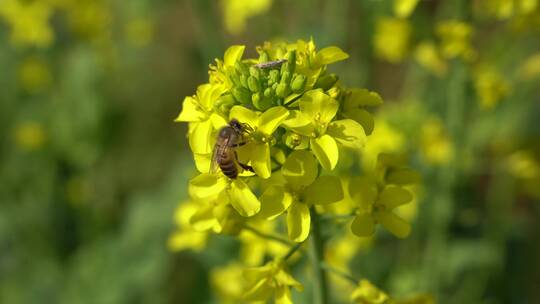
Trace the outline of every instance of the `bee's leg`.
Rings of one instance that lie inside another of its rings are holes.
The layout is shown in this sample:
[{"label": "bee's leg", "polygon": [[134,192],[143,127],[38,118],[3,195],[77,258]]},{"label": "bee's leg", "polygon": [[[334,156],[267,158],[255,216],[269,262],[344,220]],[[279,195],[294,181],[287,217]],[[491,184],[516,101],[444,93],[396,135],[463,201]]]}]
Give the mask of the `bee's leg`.
[{"label": "bee's leg", "polygon": [[239,142],[241,143],[237,143],[230,146],[234,148],[237,147],[242,146],[248,143],[246,142]]},{"label": "bee's leg", "polygon": [[242,169],[252,172],[254,172],[254,170],[252,166],[247,165],[240,162],[239,162],[237,153],[236,152],[235,150],[235,155],[236,161],[241,168],[242,166]]}]

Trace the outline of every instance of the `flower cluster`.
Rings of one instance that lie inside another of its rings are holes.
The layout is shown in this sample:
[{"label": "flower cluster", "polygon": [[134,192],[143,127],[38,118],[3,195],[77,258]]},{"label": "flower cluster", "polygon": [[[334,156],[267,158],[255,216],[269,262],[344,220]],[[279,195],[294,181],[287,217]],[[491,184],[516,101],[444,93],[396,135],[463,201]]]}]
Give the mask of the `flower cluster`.
[{"label": "flower cluster", "polygon": [[[410,225],[392,211],[397,207],[412,201],[413,195],[406,186],[419,182],[417,173],[405,167],[404,159],[385,154],[376,155],[377,165],[360,175],[364,148],[374,130],[375,121],[370,110],[383,103],[379,95],[366,89],[348,88],[341,84],[337,75],[329,71],[328,65],[349,58],[339,47],[332,46],[317,50],[313,40],[293,43],[267,43],[257,48],[258,58],[243,58],[245,46],[232,46],[226,51],[223,59],[210,66],[208,83],[199,86],[195,95],[186,97],[176,121],[189,123],[188,140],[199,174],[189,182],[190,201],[185,209],[179,209],[179,230],[170,238],[171,249],[183,249],[190,246],[185,236],[197,235],[195,249],[199,249],[209,233],[236,235],[250,254],[244,257],[244,264],[261,264],[267,255],[274,259],[264,266],[246,272],[247,283],[243,285],[243,299],[261,301],[274,297],[279,303],[290,303],[289,286],[301,290],[303,286],[286,271],[285,263],[311,235],[320,233],[317,223],[322,216],[335,216],[338,209],[339,216],[352,218],[351,230],[356,236],[367,237],[374,235],[376,224],[380,223],[397,237],[406,237],[410,232]],[[242,126],[232,137],[227,137],[234,124]],[[279,250],[264,243],[278,242],[282,246]],[[286,229],[288,237],[275,236]]]}]

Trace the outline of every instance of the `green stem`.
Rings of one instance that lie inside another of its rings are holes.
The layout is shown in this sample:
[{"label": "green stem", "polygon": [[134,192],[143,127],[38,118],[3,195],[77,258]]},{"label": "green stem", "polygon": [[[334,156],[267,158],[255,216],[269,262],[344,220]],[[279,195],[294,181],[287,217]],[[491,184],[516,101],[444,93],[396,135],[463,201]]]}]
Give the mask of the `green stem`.
[{"label": "green stem", "polygon": [[333,267],[325,262],[321,262],[321,267],[328,271],[333,273],[347,280],[353,284],[353,285],[357,285],[359,281],[359,280],[354,277],[350,274],[342,271]]},{"label": "green stem", "polygon": [[245,229],[251,232],[260,237],[270,240],[276,241],[282,243],[286,245],[291,246],[293,245],[293,243],[286,239],[279,236],[274,235],[265,233],[258,230],[250,226],[246,225],[244,225],[244,229]]},{"label": "green stem", "polygon": [[285,261],[289,259],[294,253],[300,249],[303,244],[304,243],[297,243],[297,244],[290,248],[290,249],[287,253],[282,259]]},{"label": "green stem", "polygon": [[324,260],[324,241],[322,237],[319,216],[316,211],[314,206],[310,208],[311,220],[312,225],[310,235],[311,246],[310,249],[312,261],[312,265],[314,274],[314,285],[313,289],[314,295],[314,303],[321,304],[325,304],[329,303],[328,298],[328,289],[325,269],[320,265]]}]

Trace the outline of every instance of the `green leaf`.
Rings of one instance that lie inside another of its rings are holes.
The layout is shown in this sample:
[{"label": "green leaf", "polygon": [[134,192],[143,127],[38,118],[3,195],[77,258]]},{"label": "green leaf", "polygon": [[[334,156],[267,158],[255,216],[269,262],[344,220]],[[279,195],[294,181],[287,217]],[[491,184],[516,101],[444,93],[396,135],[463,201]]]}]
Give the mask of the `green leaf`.
[{"label": "green leaf", "polygon": [[339,102],[329,96],[319,89],[306,92],[299,100],[299,104],[300,110],[304,115],[310,118],[314,123],[327,124],[334,118],[337,112],[339,107]]},{"label": "green leaf", "polygon": [[291,153],[285,162],[282,167],[282,173],[285,178],[290,185],[295,189],[299,189],[302,187],[307,186],[314,182],[318,174],[318,165],[316,160],[314,156],[311,152],[303,150],[299,150]]},{"label": "green leaf", "polygon": [[377,221],[381,223],[386,229],[399,238],[405,238],[411,233],[411,228],[410,224],[400,217],[391,212],[379,212],[374,215]]},{"label": "green leaf", "polygon": [[290,206],[287,216],[288,235],[291,240],[297,242],[302,242],[308,237],[310,228],[310,216],[309,209],[306,204],[300,203],[295,203]]},{"label": "green leaf", "polygon": [[267,188],[260,198],[261,206],[261,210],[258,216],[271,220],[274,219],[285,211],[290,206],[293,201],[292,197],[289,193],[285,191],[284,187],[276,185],[274,185]]},{"label": "green leaf", "polygon": [[184,99],[182,106],[182,109],[179,115],[175,120],[177,122],[198,122],[203,120],[207,117],[206,113],[202,112],[196,100],[193,97],[189,96]]},{"label": "green leaf", "polygon": [[363,148],[366,142],[366,135],[361,125],[355,121],[350,119],[342,119],[344,120],[333,121],[329,126],[326,133],[331,136],[340,144],[347,147],[360,150],[359,149]]},{"label": "green leaf", "polygon": [[261,205],[259,201],[248,186],[240,179],[236,179],[232,181],[230,190],[231,202],[232,205],[239,214],[245,217],[249,217],[254,215],[260,211]]},{"label": "green leaf", "polygon": [[243,54],[245,49],[245,45],[233,45],[226,50],[224,56],[224,65],[227,66],[234,66],[235,62],[241,60]]},{"label": "green leaf", "polygon": [[312,204],[327,204],[334,203],[340,201],[344,198],[343,188],[341,182],[339,178],[335,176],[320,176],[306,189],[305,194],[305,199],[307,203]]},{"label": "green leaf", "polygon": [[391,210],[397,207],[410,202],[413,198],[412,194],[407,190],[400,187],[390,185],[386,186],[380,194],[378,200],[378,202],[384,205],[388,209],[386,210]]},{"label": "green leaf", "polygon": [[371,215],[372,214],[365,212],[367,213],[361,213],[356,216],[351,224],[351,231],[356,235],[360,237],[368,237],[373,235],[375,231],[375,224],[374,220]]},{"label": "green leaf", "polygon": [[321,164],[324,169],[329,170],[333,170],[338,162],[339,154],[338,148],[335,140],[329,135],[324,135],[318,138],[314,138],[310,139],[310,145],[313,152]]},{"label": "green leaf", "polygon": [[267,110],[259,117],[258,126],[258,130],[264,134],[269,135],[273,134],[273,133],[283,121],[285,121],[289,115],[289,111],[286,108],[279,106],[273,107]]},{"label": "green leaf", "polygon": [[322,49],[318,52],[315,58],[315,61],[317,65],[322,65],[329,64],[343,60],[349,58],[349,55],[339,48],[334,46],[330,46]]},{"label": "green leaf", "polygon": [[189,141],[190,147],[193,153],[202,154],[208,154],[212,153],[212,147],[211,143],[212,139],[212,130],[213,132],[212,122],[209,120],[193,123],[193,127],[189,135]]}]

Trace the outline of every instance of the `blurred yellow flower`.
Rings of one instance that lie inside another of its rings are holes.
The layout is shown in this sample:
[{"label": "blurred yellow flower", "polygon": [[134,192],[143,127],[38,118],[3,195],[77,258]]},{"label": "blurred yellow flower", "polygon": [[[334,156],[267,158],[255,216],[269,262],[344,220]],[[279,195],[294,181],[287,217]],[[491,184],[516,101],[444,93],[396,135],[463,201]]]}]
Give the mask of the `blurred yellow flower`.
[{"label": "blurred yellow flower", "polygon": [[46,139],[46,135],[42,125],[38,122],[32,121],[25,122],[19,123],[16,127],[14,132],[15,142],[18,147],[24,150],[30,151],[39,149],[44,144]]},{"label": "blurred yellow flower", "polygon": [[421,129],[421,153],[427,163],[435,165],[447,164],[454,158],[454,147],[452,141],[447,135],[441,122],[438,118],[429,118],[424,123]]},{"label": "blurred yellow flower", "polygon": [[379,289],[369,281],[364,279],[359,282],[357,288],[353,292],[351,296],[351,300],[355,303],[362,304],[381,304],[385,303],[390,299],[388,295],[384,292]]},{"label": "blurred yellow flower", "polygon": [[540,176],[540,166],[539,162],[535,159],[534,154],[530,151],[523,150],[519,150],[510,155],[507,160],[507,166],[510,173],[514,176],[519,178],[530,179]]},{"label": "blurred yellow flower", "polygon": [[36,93],[42,91],[48,87],[52,84],[52,75],[49,67],[45,61],[41,59],[32,57],[25,59],[21,64],[18,71],[18,79],[22,88],[27,91],[32,93]]},{"label": "blurred yellow flower", "polygon": [[408,21],[395,18],[385,17],[377,20],[374,39],[375,54],[380,58],[388,61],[392,63],[398,63],[403,61],[408,51],[409,41],[411,33],[411,28]]},{"label": "blurred yellow flower", "polygon": [[273,0],[223,0],[222,4],[223,8],[224,22],[227,30],[232,34],[241,34],[246,28],[247,19],[257,15],[263,14],[270,9]]},{"label": "blurred yellow flower", "polygon": [[443,76],[447,73],[448,66],[445,60],[441,56],[436,46],[431,42],[422,42],[418,44],[415,50],[414,56],[416,60],[420,65],[428,70],[438,76]]},{"label": "blurred yellow flower", "polygon": [[406,18],[410,16],[416,7],[419,1],[420,0],[394,0],[393,5],[394,14],[398,17],[401,18]]},{"label": "blurred yellow flower", "polygon": [[478,1],[474,1],[475,9],[480,15],[485,15],[494,17],[500,19],[506,19],[514,17],[520,15],[525,15],[530,13],[534,11],[538,6],[538,0],[480,0]]},{"label": "blurred yellow flower", "polygon": [[285,269],[285,263],[280,260],[276,260],[270,262],[263,266],[246,269],[243,274],[247,282],[244,297],[247,301],[266,301],[271,298],[275,298],[275,303],[281,304],[292,303],[290,291],[290,287],[292,287],[299,291],[303,291],[303,285],[292,277]]},{"label": "blurred yellow flower", "polygon": [[492,68],[484,66],[477,69],[474,75],[474,83],[476,92],[479,98],[481,108],[486,109],[491,109],[496,106],[497,103],[509,93],[510,89],[509,83],[504,79],[502,75]]},{"label": "blurred yellow flower", "polygon": [[211,270],[210,277],[212,288],[216,293],[221,304],[233,304],[241,302],[244,288],[244,283],[243,272],[245,268],[241,265],[237,263],[232,263],[226,266],[214,268]]},{"label": "blurred yellow flower", "polygon": [[[262,238],[254,233],[253,231],[244,229],[238,236],[242,244],[241,253],[240,253],[242,262],[250,266],[256,266],[262,264],[266,256],[276,257],[283,256],[289,251],[290,247],[280,242]],[[276,221],[258,220],[249,221],[249,227],[253,228],[260,232],[271,235],[274,235],[274,229],[276,225]]]},{"label": "blurred yellow flower", "polygon": [[199,251],[204,250],[208,237],[208,232],[201,232],[191,228],[190,221],[192,217],[197,211],[199,208],[197,204],[191,201],[187,201],[179,204],[175,212],[174,216],[177,227],[176,231],[169,237],[168,244],[169,249],[173,251],[180,251],[188,249]]},{"label": "blurred yellow flower", "polygon": [[128,42],[132,45],[138,47],[143,47],[148,45],[151,41],[153,37],[154,33],[154,26],[151,20],[143,18],[138,18],[128,22],[125,26],[125,34]]},{"label": "blurred yellow flower", "polygon": [[378,117],[375,121],[376,127],[371,135],[367,139],[366,145],[362,154],[362,168],[368,172],[372,172],[376,171],[377,161],[380,153],[392,153],[401,151],[405,145],[405,138],[403,133],[392,127],[384,120]]},{"label": "blurred yellow flower", "polygon": [[436,27],[436,31],[439,37],[441,43],[440,46],[442,55],[446,58],[453,59],[451,58],[461,57],[467,61],[471,61],[476,57],[476,53],[471,44],[471,40],[473,35],[473,28],[468,24],[464,22],[456,20],[446,20],[438,23]]},{"label": "blurred yellow flower", "polygon": [[11,27],[10,39],[12,44],[19,47],[25,46],[42,48],[50,46],[54,39],[54,33],[49,23],[53,11],[51,6],[47,3],[42,1],[3,0],[0,6],[0,16]]},{"label": "blurred yellow flower", "polygon": [[535,53],[526,59],[524,63],[520,66],[519,70],[519,74],[522,79],[526,80],[530,80],[540,76],[540,53]]}]

